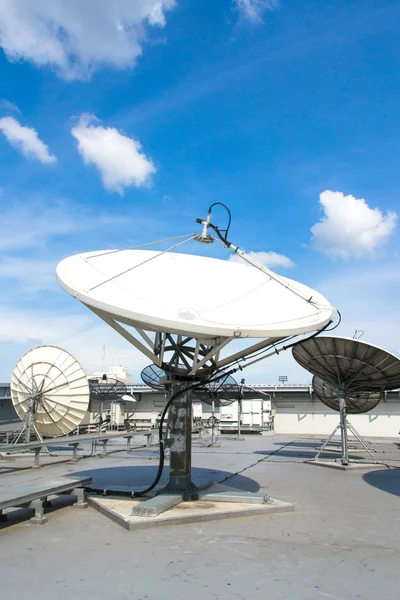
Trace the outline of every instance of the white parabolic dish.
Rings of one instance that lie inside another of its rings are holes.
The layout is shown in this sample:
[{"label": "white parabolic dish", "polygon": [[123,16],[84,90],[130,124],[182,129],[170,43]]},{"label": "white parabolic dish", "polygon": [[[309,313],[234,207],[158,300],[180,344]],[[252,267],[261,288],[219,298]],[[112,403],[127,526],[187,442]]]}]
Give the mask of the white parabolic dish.
[{"label": "white parabolic dish", "polygon": [[306,286],[286,278],[275,276],[279,282],[256,268],[218,259],[169,252],[163,253],[146,250],[122,250],[91,252],[72,256],[61,261],[57,268],[57,277],[60,284],[66,291],[86,305],[122,323],[149,331],[174,333],[197,338],[203,338],[219,336],[243,338],[284,337],[318,330],[334,318],[337,312],[324,297]]},{"label": "white parabolic dish", "polygon": [[11,393],[13,405],[20,419],[27,424],[31,413],[34,425],[39,434],[49,437],[55,437],[67,434],[74,430],[82,421],[88,410],[89,398],[89,386],[87,378],[79,362],[65,350],[54,346],[40,346],[30,350],[20,358],[12,374],[11,381]]}]

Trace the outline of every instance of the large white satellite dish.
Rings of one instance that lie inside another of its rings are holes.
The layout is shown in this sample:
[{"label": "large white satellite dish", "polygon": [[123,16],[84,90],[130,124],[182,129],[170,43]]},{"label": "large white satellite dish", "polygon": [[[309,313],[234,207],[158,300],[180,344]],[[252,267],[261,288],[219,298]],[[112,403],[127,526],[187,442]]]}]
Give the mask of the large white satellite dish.
[{"label": "large white satellite dish", "polygon": [[89,399],[89,385],[85,374],[79,362],[65,350],[54,346],[40,346],[30,350],[20,358],[12,374],[11,381],[11,396],[14,407],[19,417],[24,423],[26,434],[26,441],[30,440],[31,432],[35,431],[38,436],[53,437],[65,435],[72,431],[80,424],[88,409]]},{"label": "large white satellite dish", "polygon": [[257,269],[228,261],[200,256],[144,250],[123,250],[110,252],[90,252],[73,256],[62,261],[57,268],[58,281],[65,290],[88,306],[124,323],[147,330],[172,333],[194,337],[224,336],[233,338],[282,337],[310,332],[319,328],[332,318],[332,308],[329,302],[318,293],[302,284],[277,276],[273,279]]},{"label": "large white satellite dish", "polygon": [[[230,214],[227,228],[223,231],[211,223],[212,204],[205,221],[198,220],[203,226],[203,232],[171,238],[172,246],[161,251],[138,248],[90,252],[66,258],[57,267],[57,280],[65,290],[84,304],[149,358],[155,365],[166,373],[168,389],[171,395],[160,420],[160,456],[163,455],[162,424],[168,408],[171,439],[169,492],[191,498],[199,491],[191,480],[191,394],[196,382],[206,383],[228,366],[236,365],[225,375],[230,375],[244,359],[248,365],[279,352],[284,341],[298,335],[321,330],[335,319],[337,312],[323,296],[304,285],[277,275],[227,240],[230,224]],[[207,244],[216,241],[243,259],[243,265],[219,259],[175,252],[176,248],[198,242]],[[157,504],[157,512],[163,512],[165,503],[159,496],[149,501]],[[134,513],[148,515],[151,508],[143,508]],[[243,343],[232,345],[229,353],[227,347],[230,342],[239,340]],[[217,236],[209,234],[212,229]]]}]

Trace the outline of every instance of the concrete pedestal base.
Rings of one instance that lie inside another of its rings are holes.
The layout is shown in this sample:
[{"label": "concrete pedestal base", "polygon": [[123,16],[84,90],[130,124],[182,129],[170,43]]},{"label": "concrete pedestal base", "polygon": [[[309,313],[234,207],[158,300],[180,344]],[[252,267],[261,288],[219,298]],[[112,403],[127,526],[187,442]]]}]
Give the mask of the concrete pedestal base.
[{"label": "concrete pedestal base", "polygon": [[282,501],[271,499],[265,504],[253,504],[241,502],[216,502],[206,499],[190,502],[181,502],[167,511],[157,516],[147,518],[132,515],[132,511],[143,502],[135,500],[112,497],[88,497],[89,505],[101,513],[128,530],[134,530],[165,526],[235,518],[259,515],[268,515],[294,511],[294,505]]}]

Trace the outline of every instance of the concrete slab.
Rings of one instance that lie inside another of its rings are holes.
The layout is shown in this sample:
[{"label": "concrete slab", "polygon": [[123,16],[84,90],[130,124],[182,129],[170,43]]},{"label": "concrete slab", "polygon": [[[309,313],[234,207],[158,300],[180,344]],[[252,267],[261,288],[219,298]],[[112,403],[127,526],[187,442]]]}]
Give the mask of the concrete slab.
[{"label": "concrete slab", "polygon": [[110,497],[88,497],[89,505],[116,523],[128,530],[139,530],[165,526],[180,525],[252,516],[263,516],[294,511],[293,504],[271,499],[268,504],[254,504],[231,502],[213,502],[205,500],[190,502],[183,502],[165,512],[160,515],[152,517],[132,516],[132,512],[142,501]]},{"label": "concrete slab", "polygon": [[[220,438],[221,448],[193,448],[193,463],[199,477],[207,477],[247,491],[262,492],[296,505],[296,511],[273,518],[263,518],[259,515],[165,526],[130,532],[92,508],[78,512],[68,505],[69,496],[59,496],[52,502],[46,527],[32,527],[10,515],[7,523],[0,525],[0,575],[2,596],[6,598],[24,598],[29,590],[30,600],[66,600],[86,598],[106,599],[112,594],[113,600],[170,598],[202,600],[206,597],[219,600],[265,600],[266,596],[276,599],[317,600],[327,599],[374,600],[384,594],[385,600],[399,600],[400,517],[400,438],[373,440],[379,452],[376,457],[394,468],[345,472],[334,469],[315,469],[304,463],[303,450],[322,442],[322,437],[276,435],[254,436],[239,444]],[[92,476],[95,483],[127,485],[135,489],[151,482],[157,468],[153,460],[146,463],[121,451],[104,459],[89,457],[76,464],[54,464],[35,472],[31,470],[0,475],[1,487],[42,477]]]}]

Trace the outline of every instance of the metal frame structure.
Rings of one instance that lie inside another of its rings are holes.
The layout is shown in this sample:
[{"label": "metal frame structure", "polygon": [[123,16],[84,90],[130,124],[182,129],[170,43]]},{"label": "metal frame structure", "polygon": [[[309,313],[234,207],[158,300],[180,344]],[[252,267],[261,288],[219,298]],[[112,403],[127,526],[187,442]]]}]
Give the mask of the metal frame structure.
[{"label": "metal frame structure", "polygon": [[[225,357],[221,357],[221,350],[234,340],[239,338],[229,337],[197,338],[166,332],[154,332],[150,330],[145,330],[132,322],[124,323],[122,319],[113,318],[102,310],[89,306],[88,308],[160,368],[167,372],[174,372],[179,376],[183,375],[189,379],[207,378],[215,371],[225,368],[258,352],[270,348],[274,348],[268,355],[264,355],[263,358],[274,355],[281,351],[273,345],[283,342],[286,338],[279,337],[267,338]],[[127,330],[128,326],[132,327],[135,332]]]},{"label": "metal frame structure", "polygon": [[[214,481],[193,483],[191,469],[192,416],[192,390],[183,391],[191,383],[205,381],[220,370],[233,365],[247,357],[246,366],[265,358],[279,353],[285,348],[277,348],[276,344],[283,342],[289,338],[267,338],[252,344],[227,356],[221,357],[221,352],[235,337],[195,338],[169,332],[154,332],[135,325],[130,322],[125,323],[94,307],[88,306],[94,313],[152,361],[166,372],[168,379],[165,388],[170,397],[178,391],[182,391],[182,395],[170,405],[168,417],[170,436],[170,467],[168,484],[160,493],[134,507],[132,514],[136,516],[154,517],[183,501],[196,500],[208,496],[204,488],[209,488],[213,501],[234,502],[254,502],[262,504],[268,501],[264,493],[250,494],[239,490],[229,493],[225,488],[222,494],[213,492]],[[126,328],[132,326],[136,334]],[[265,351],[260,359],[257,353]]]},{"label": "metal frame structure", "polygon": [[[176,399],[170,404],[168,417],[170,432],[170,466],[169,481],[163,493],[141,503],[134,508],[133,515],[155,516],[184,500],[198,499],[203,493],[199,491],[214,483],[208,482],[197,485],[191,479],[191,440],[192,388],[195,383],[204,384],[223,369],[230,367],[233,373],[239,367],[239,363],[246,360],[246,367],[286,348],[277,346],[297,334],[313,331],[332,322],[335,311],[329,304],[321,305],[314,295],[291,285],[288,281],[281,278],[226,239],[229,227],[225,231],[225,238],[211,223],[211,206],[206,221],[197,220],[203,227],[202,234],[193,234],[159,241],[181,240],[169,248],[159,253],[154,253],[140,263],[142,265],[192,240],[206,244],[216,241],[286,289],[300,298],[315,311],[309,324],[299,329],[287,327],[270,337],[265,331],[258,336],[258,341],[254,342],[249,335],[242,336],[241,329],[223,328],[229,335],[210,335],[206,333],[182,334],[186,330],[171,320],[168,325],[156,326],[152,320],[137,321],[138,314],[126,311],[116,313],[110,312],[102,302],[91,302],[89,295],[93,290],[125,274],[139,265],[124,269],[119,273],[113,274],[93,286],[82,295],[76,293],[69,283],[60,282],[67,291],[79,299],[94,313],[166,373],[168,379],[164,389]],[[212,494],[213,500],[244,502],[267,502],[264,494],[251,494],[241,491],[229,493],[225,490],[221,496]],[[235,338],[248,342],[246,346],[230,354],[221,353]],[[85,257],[86,262],[116,251],[111,250]],[[210,228],[217,232],[218,239],[208,234]]]},{"label": "metal frame structure", "polygon": [[324,453],[325,449],[329,444],[340,428],[342,454],[341,457],[341,465],[347,467],[352,462],[357,462],[349,458],[348,443],[348,429],[351,432],[371,458],[376,465],[379,462],[374,459],[374,455],[368,447],[367,443],[348,420],[347,415],[347,409],[346,396],[343,385],[340,389],[338,395],[340,420],[338,424],[329,436],[320,449],[313,460],[318,462],[320,455]]}]

